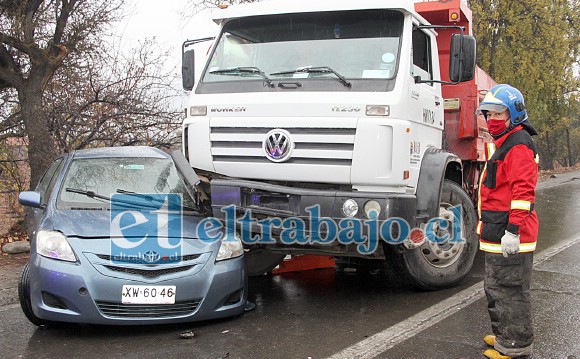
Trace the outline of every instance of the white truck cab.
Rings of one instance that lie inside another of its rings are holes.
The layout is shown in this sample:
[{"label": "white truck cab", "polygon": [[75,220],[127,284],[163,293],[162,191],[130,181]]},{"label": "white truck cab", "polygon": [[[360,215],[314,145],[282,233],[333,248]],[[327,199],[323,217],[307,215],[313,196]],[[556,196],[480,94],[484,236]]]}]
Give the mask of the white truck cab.
[{"label": "white truck cab", "polygon": [[[444,107],[441,86],[440,59],[434,27],[418,14],[411,0],[314,1],[293,0],[289,1],[268,1],[232,6],[219,12],[214,19],[221,28],[207,55],[207,61],[199,79],[193,79],[193,51],[184,43],[183,87],[192,91],[183,126],[183,150],[190,164],[205,182],[204,187],[215,217],[221,217],[220,208],[233,204],[240,209],[250,209],[261,218],[269,216],[297,216],[305,219],[309,205],[320,205],[322,216],[339,220],[346,217],[371,219],[370,208],[377,211],[380,222],[397,216],[415,227],[424,226],[428,219],[448,212],[448,206],[462,205],[466,217],[473,217],[473,205],[458,183],[446,180],[446,170],[461,171],[461,162],[454,154],[443,151]],[[322,245],[284,245],[280,243],[249,245],[247,258],[250,274],[259,274],[272,268],[288,253],[313,253],[399,261],[412,282],[424,288],[438,288],[458,282],[469,270],[475,253],[473,239],[470,234],[467,242],[442,245],[409,238],[398,245],[384,245],[374,252],[361,254],[356,247],[333,242]],[[472,79],[475,65],[474,38],[456,34],[449,49],[444,50],[451,62],[449,76],[452,82]]]}]

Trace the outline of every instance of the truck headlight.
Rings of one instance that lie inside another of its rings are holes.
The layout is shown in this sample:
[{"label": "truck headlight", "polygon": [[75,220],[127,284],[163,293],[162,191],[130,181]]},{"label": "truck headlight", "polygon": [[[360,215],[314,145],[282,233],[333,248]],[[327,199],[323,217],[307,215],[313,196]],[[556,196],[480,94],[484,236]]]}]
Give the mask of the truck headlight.
[{"label": "truck headlight", "polygon": [[78,261],[71,247],[66,238],[62,233],[55,231],[49,231],[41,230],[37,233],[36,240],[36,247],[37,253],[45,257],[60,260],[74,262]]},{"label": "truck headlight", "polygon": [[367,105],[366,108],[366,115],[369,116],[390,116],[390,106],[388,105]]},{"label": "truck headlight", "polygon": [[359,207],[358,208],[358,203],[353,199],[348,199],[343,203],[342,210],[343,214],[348,217],[353,217],[357,214]]},{"label": "truck headlight", "polygon": [[239,234],[235,233],[233,238],[230,236],[229,238],[227,235],[222,238],[220,248],[217,255],[216,260],[217,261],[225,260],[241,256],[244,253],[242,244]]},{"label": "truck headlight", "polygon": [[364,206],[364,211],[367,218],[377,218],[381,211],[381,207],[380,205],[377,201],[371,200],[367,202],[366,202]]},{"label": "truck headlight", "polygon": [[207,106],[191,106],[189,109],[189,116],[205,116],[207,113]]}]

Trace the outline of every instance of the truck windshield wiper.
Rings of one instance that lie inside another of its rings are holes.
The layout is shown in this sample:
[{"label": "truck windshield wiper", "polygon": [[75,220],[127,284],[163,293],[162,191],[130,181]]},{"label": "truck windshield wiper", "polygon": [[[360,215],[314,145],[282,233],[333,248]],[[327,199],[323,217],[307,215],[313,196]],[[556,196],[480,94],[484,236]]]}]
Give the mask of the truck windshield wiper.
[{"label": "truck windshield wiper", "polygon": [[330,73],[334,74],[341,83],[345,86],[350,88],[352,85],[346,78],[331,68],[327,66],[319,66],[315,67],[306,67],[300,68],[293,70],[283,71],[269,74],[272,75],[284,75],[300,73]]},{"label": "truck windshield wiper", "polygon": [[209,71],[210,74],[223,75],[227,75],[242,76],[245,74],[253,74],[261,76],[271,88],[275,87],[271,79],[262,71],[256,67],[232,67],[234,68],[229,68],[214,70]]}]

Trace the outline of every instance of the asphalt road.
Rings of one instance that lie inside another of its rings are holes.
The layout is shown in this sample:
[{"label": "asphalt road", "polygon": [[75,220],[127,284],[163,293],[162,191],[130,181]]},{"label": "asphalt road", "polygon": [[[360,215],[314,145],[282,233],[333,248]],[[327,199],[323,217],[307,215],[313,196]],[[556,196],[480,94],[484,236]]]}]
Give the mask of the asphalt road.
[{"label": "asphalt road", "polygon": [[[0,268],[0,358],[48,358],[52,357],[117,358],[363,358],[482,358],[483,344],[480,338],[490,330],[481,288],[483,256],[479,255],[470,276],[456,288],[434,292],[418,292],[404,286],[396,275],[337,275],[334,268],[251,278],[249,295],[257,308],[237,318],[192,324],[137,327],[115,327],[64,325],[47,329],[37,328],[28,322],[15,302],[15,271],[6,266]],[[532,294],[536,335],[536,359],[580,357],[580,344],[578,334],[580,319],[580,266],[577,259],[580,254],[580,237],[576,228],[580,211],[580,171],[563,175],[539,184],[537,208],[541,223]],[[193,339],[180,339],[182,332],[194,332]]]}]

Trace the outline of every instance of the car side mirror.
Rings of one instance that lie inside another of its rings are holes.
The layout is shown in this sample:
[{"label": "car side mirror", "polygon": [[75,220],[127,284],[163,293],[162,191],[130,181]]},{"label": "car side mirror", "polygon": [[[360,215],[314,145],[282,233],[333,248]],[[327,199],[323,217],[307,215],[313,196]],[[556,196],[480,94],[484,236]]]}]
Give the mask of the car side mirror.
[{"label": "car side mirror", "polygon": [[32,207],[37,208],[43,208],[42,204],[41,203],[41,196],[39,192],[33,191],[22,191],[24,192],[20,192],[18,199],[19,203],[24,206]]},{"label": "car side mirror", "polygon": [[195,58],[194,49],[182,52],[182,81],[183,89],[189,91],[193,89],[195,82],[195,67],[194,69]]},{"label": "car side mirror", "polygon": [[451,82],[462,82],[472,80],[474,76],[476,64],[476,41],[473,36],[457,34],[453,34],[451,39],[449,69],[449,77]]}]

